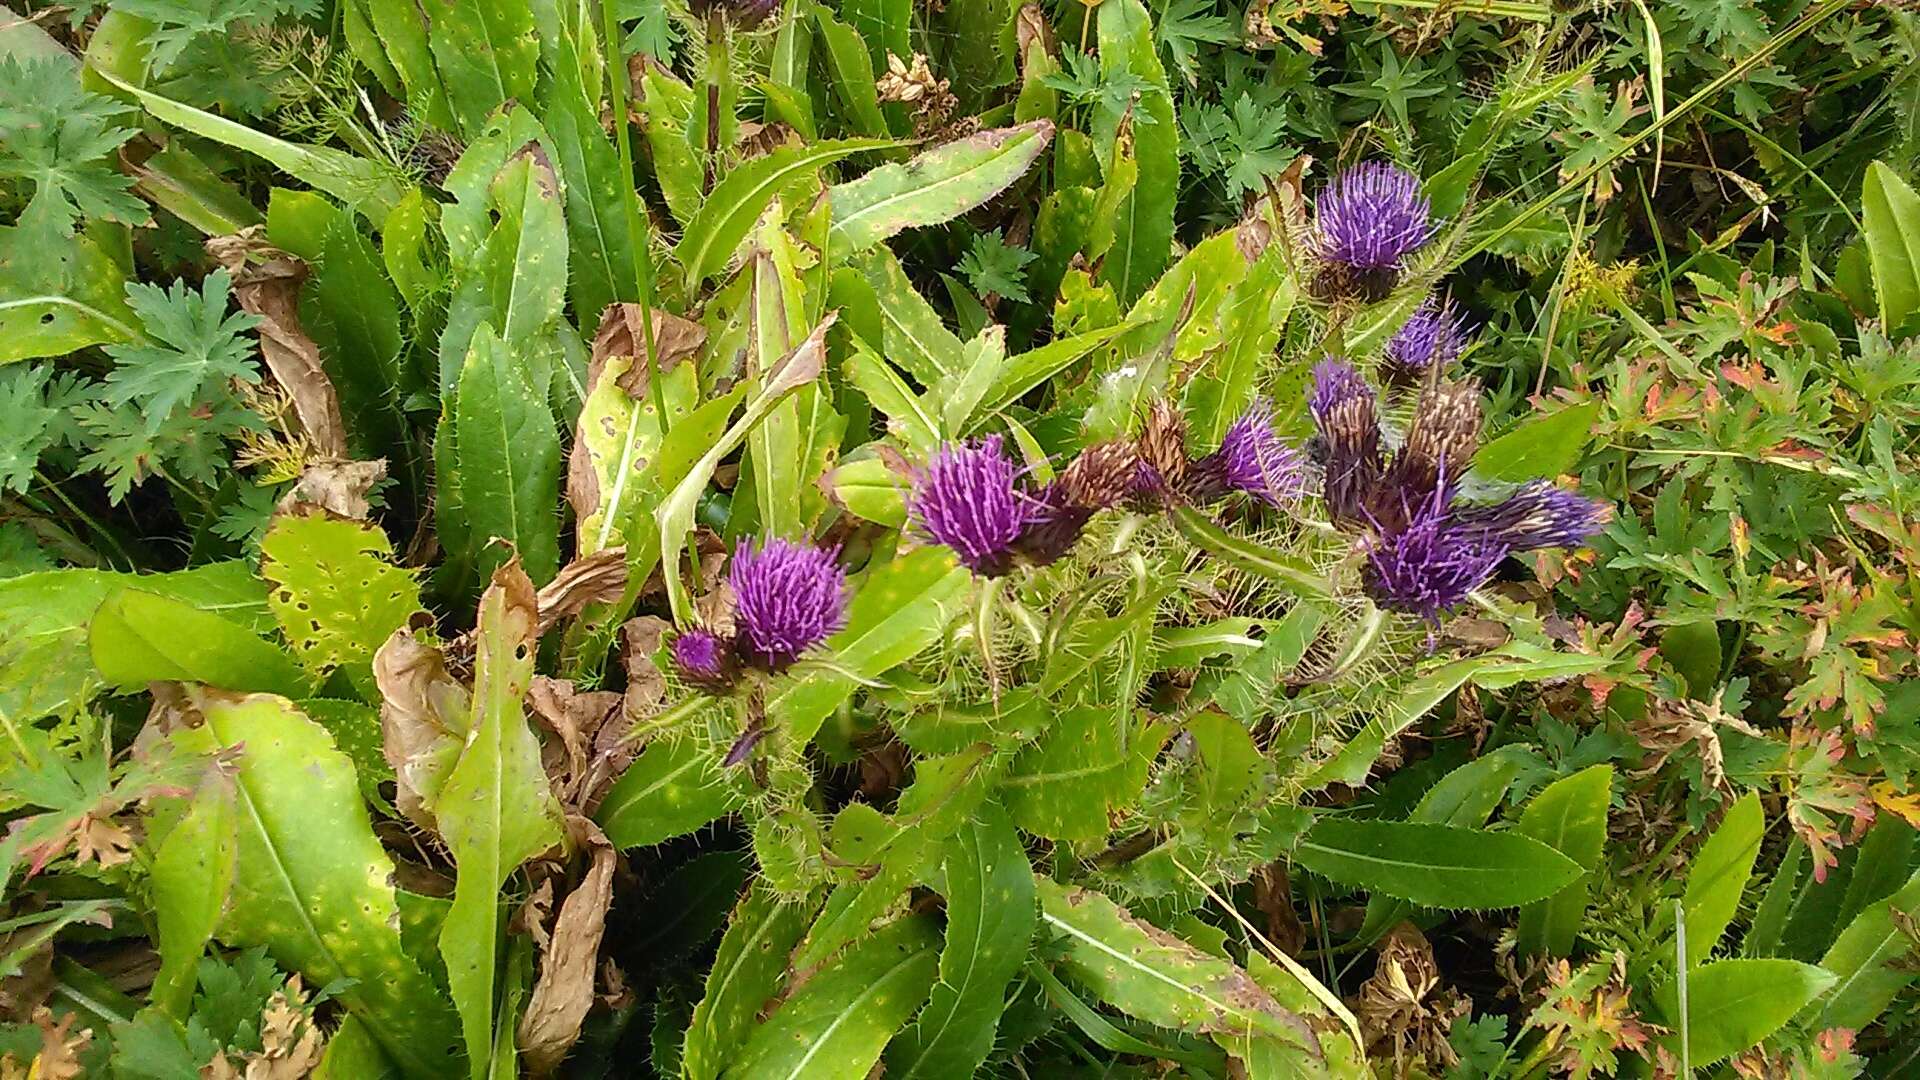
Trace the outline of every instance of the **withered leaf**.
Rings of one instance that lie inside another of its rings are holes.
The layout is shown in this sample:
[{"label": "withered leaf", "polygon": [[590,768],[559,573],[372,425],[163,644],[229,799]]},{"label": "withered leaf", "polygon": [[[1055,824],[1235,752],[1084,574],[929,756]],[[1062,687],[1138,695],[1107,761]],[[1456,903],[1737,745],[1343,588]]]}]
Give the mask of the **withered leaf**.
[{"label": "withered leaf", "polygon": [[581,1023],[594,1001],[594,976],[611,895],[616,852],[598,828],[582,817],[568,822],[576,836],[584,835],[592,851],[592,866],[562,904],[550,940],[540,959],[540,973],[516,1033],[523,1061],[534,1076],[551,1075],[579,1036]]},{"label": "withered leaf", "polygon": [[[207,249],[232,275],[235,294],[243,309],[263,319],[259,332],[262,356],[277,381],[291,397],[303,431],[318,457],[325,459],[345,459],[348,455],[345,428],[336,391],[322,364],[318,346],[302,327],[298,314],[298,292],[308,273],[305,262],[259,244],[257,226],[235,237],[216,238],[207,243]],[[252,254],[269,255],[262,263],[250,260]]]},{"label": "withered leaf", "polygon": [[556,793],[564,804],[572,805],[576,794],[586,780],[588,768],[588,748],[601,727],[621,704],[622,695],[612,691],[580,691],[568,680],[536,676],[530,686],[529,699],[535,714],[558,738],[561,759],[547,762],[548,773]]},{"label": "withered leaf", "polygon": [[310,463],[280,503],[278,509],[283,513],[302,505],[318,506],[339,516],[355,520],[368,520],[371,508],[368,497],[373,488],[387,477],[386,459],[376,459],[371,461],[321,460]]},{"label": "withered leaf", "polygon": [[[622,302],[610,305],[603,313],[591,347],[588,385],[593,385],[607,357],[616,355],[643,358],[646,354],[642,305]],[[707,332],[703,325],[665,311],[651,309],[655,354],[659,369],[664,372],[697,354],[706,342]],[[617,384],[631,396],[642,399],[647,393],[648,366],[643,361],[632,364]]]},{"label": "withered leaf", "polygon": [[432,806],[448,772],[457,760],[471,716],[471,697],[467,688],[449,672],[443,651],[420,641],[411,627],[398,629],[374,655],[373,672],[382,697],[381,712],[384,755],[395,770],[397,789],[396,806],[413,822],[426,830],[436,828]]},{"label": "withered leaf", "polygon": [[554,579],[537,593],[538,632],[543,633],[562,619],[576,616],[590,604],[611,602],[621,597],[627,585],[626,549],[622,546],[605,549],[576,559],[561,569]]}]

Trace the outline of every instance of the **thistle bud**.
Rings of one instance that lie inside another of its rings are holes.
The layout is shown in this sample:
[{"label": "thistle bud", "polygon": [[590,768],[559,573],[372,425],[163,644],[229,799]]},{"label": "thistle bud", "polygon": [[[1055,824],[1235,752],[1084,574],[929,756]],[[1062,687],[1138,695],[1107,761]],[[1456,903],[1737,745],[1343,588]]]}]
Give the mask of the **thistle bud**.
[{"label": "thistle bud", "polygon": [[1444,484],[1463,476],[1477,448],[1481,425],[1481,408],[1477,388],[1468,382],[1442,384],[1423,395],[1417,407],[1406,440],[1388,472],[1388,482],[1406,501],[1419,502]]},{"label": "thistle bud", "polygon": [[1483,529],[1516,552],[1553,547],[1577,548],[1583,546],[1606,526],[1612,515],[1611,506],[1561,489],[1545,481],[1537,480],[1529,483],[1503,502],[1490,506],[1465,508],[1457,511],[1455,517],[1462,525]]},{"label": "thistle bud", "polygon": [[1315,367],[1308,405],[1316,424],[1325,474],[1322,494],[1333,522],[1347,529],[1365,528],[1371,520],[1366,505],[1380,485],[1383,467],[1375,391],[1351,364],[1339,359],[1328,359]]},{"label": "thistle bud", "polygon": [[1421,385],[1426,381],[1428,372],[1437,366],[1443,371],[1458,357],[1465,343],[1465,331],[1451,300],[1437,302],[1429,296],[1415,311],[1389,341],[1383,352],[1379,371],[1382,381],[1391,388],[1401,389]]},{"label": "thistle bud", "polygon": [[741,671],[733,638],[721,636],[706,628],[693,628],[682,632],[673,640],[670,649],[674,670],[683,682],[700,691],[718,696],[729,693],[736,684]]}]

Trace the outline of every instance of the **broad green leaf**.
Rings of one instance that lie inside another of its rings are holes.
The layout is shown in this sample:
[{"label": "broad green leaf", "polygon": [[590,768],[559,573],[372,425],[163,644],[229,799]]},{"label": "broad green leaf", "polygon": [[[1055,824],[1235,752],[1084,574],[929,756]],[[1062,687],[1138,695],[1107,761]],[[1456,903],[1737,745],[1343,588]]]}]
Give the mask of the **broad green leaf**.
[{"label": "broad green leaf", "polygon": [[1659,652],[1685,680],[1688,696],[1694,700],[1707,701],[1713,697],[1724,663],[1722,647],[1716,623],[1712,621],[1672,624],[1660,632]]},{"label": "broad green leaf", "polygon": [[337,746],[353,763],[362,792],[370,804],[389,814],[396,812],[381,790],[381,783],[395,780],[395,770],[384,754],[384,735],[379,707],[359,702],[327,698],[303,698],[295,704],[307,716],[327,730]]},{"label": "broad green leaf", "polygon": [[641,358],[616,354],[606,357],[582,404],[569,466],[568,496],[574,507],[577,552],[582,555],[625,544],[631,553],[642,539],[636,530],[652,531],[647,515],[665,493],[656,464],[666,431],[682,423],[701,401],[698,373],[693,363],[676,364],[658,376],[658,383],[668,418],[663,425],[644,385],[637,396],[629,390]]},{"label": "broad green leaf", "polygon": [[1273,353],[1285,331],[1298,296],[1298,289],[1288,268],[1283,244],[1270,243],[1228,295],[1221,313],[1221,334],[1226,346],[1209,356],[1206,365],[1188,380],[1183,399],[1185,413],[1194,420],[1194,435],[1200,446],[1217,447],[1231,424],[1246,410],[1256,395],[1260,368]]},{"label": "broad green leaf", "polygon": [[161,965],[153,980],[152,1001],[177,1020],[185,1021],[196,983],[198,966],[206,945],[220,926],[236,877],[239,840],[235,790],[228,778],[216,771],[205,777],[187,807],[154,852],[149,875]]},{"label": "broad green leaf", "polygon": [[1129,326],[1124,323],[1056,340],[1008,359],[986,392],[982,404],[963,434],[977,427],[989,417],[1014,403],[1028,392],[1045,383],[1111,341]]},{"label": "broad green leaf", "polygon": [[327,375],[337,391],[351,446],[364,458],[389,457],[396,475],[404,475],[415,450],[407,442],[407,420],[401,405],[407,393],[428,389],[423,379],[403,366],[405,346],[398,296],[368,241],[350,215],[336,214],[325,235],[322,257],[301,311],[318,346]]},{"label": "broad green leaf", "polygon": [[825,67],[833,87],[849,114],[841,117],[859,134],[883,138],[890,133],[887,118],[880,108],[875,81],[875,72],[868,48],[857,32],[834,16],[833,11],[824,4],[810,4],[817,35],[824,48]]},{"label": "broad green leaf", "polygon": [[904,1077],[973,1076],[992,1051],[1009,981],[1025,962],[1036,921],[1035,879],[1018,835],[1003,809],[989,804],[946,845],[941,893],[946,903],[947,927],[939,965],[940,977],[917,1021],[895,1040],[888,1055],[889,1074]]},{"label": "broad green leaf", "polygon": [[1758,792],[1750,791],[1730,808],[1715,832],[1690,860],[1682,908],[1686,935],[1686,963],[1691,967],[1705,961],[1735,915],[1766,829]]},{"label": "broad green leaf", "polygon": [[1883,326],[1891,336],[1920,306],[1920,195],[1884,162],[1875,161],[1867,169],[1862,197],[1862,212],[1865,237]]},{"label": "broad green leaf", "polygon": [[1494,481],[1515,482],[1544,477],[1550,478],[1572,471],[1591,438],[1599,407],[1598,402],[1589,402],[1546,415],[1531,418],[1482,447],[1473,459],[1472,470],[1481,478]]},{"label": "broad green leaf", "polygon": [[96,669],[109,685],[124,690],[137,690],[154,681],[195,682],[226,689],[300,696],[309,688],[308,677],[283,650],[241,625],[180,600],[128,587],[106,598],[94,613],[88,627],[88,647]]},{"label": "broad green leaf", "polygon": [[1137,725],[1130,732],[1121,726],[1135,723],[1129,711],[1107,706],[1083,706],[1058,711],[1037,741],[1017,753],[1001,780],[997,798],[1021,828],[1036,835],[1059,840],[1096,841],[1108,834],[1110,810],[1136,800],[1146,782],[1149,768],[1166,732]]},{"label": "broad green leaf", "polygon": [[[1482,827],[1503,798],[1521,764],[1518,754],[1497,750],[1458,767],[1441,778],[1423,796],[1405,820],[1472,828]],[[1359,938],[1372,940],[1396,926],[1411,908],[1405,902],[1381,895],[1369,898]]]},{"label": "broad green leaf", "polygon": [[447,1077],[455,1064],[455,1019],[442,993],[401,948],[391,860],[373,834],[348,759],[334,748],[326,733],[282,699],[264,695],[236,696],[206,691],[194,698],[205,724],[176,731],[174,738],[185,750],[236,752],[239,765],[233,778],[238,842],[233,889],[218,937],[236,948],[263,944],[280,966],[301,973],[311,987],[346,982],[335,997],[409,1076]]},{"label": "broad green leaf", "polygon": [[636,279],[635,242],[625,205],[627,186],[621,182],[618,153],[601,127],[598,115],[600,87],[584,87],[572,38],[562,40],[562,62],[555,66],[555,77],[543,118],[564,184],[567,228],[570,242],[571,294],[576,318],[588,329],[611,302],[639,300],[639,283]]},{"label": "broad green leaf", "polygon": [[132,97],[158,121],[259,157],[291,176],[340,200],[373,220],[382,220],[409,188],[403,177],[389,166],[329,147],[289,142],[228,119],[141,89],[102,69],[94,68],[106,81]]},{"label": "broad green leaf", "polygon": [[[1133,108],[1140,114],[1130,125],[1134,156],[1139,168],[1139,177],[1115,210],[1113,243],[1102,264],[1101,279],[1111,284],[1124,304],[1143,294],[1165,269],[1172,246],[1174,210],[1180,186],[1179,137],[1172,98],[1154,39],[1151,18],[1141,0],[1112,0],[1099,7],[1096,20],[1102,73],[1109,79],[1127,76],[1147,84]],[[1117,155],[1113,148],[1120,131],[1120,117],[1104,109],[1095,118],[1093,139],[1107,162]]]},{"label": "broad green leaf", "polygon": [[[833,409],[827,388],[816,381],[777,404],[747,437],[747,459],[752,482],[754,531],[762,535],[795,538],[808,535],[825,504],[817,483],[837,449],[846,422]],[[792,237],[774,220],[763,220],[748,267],[749,370],[757,374],[798,345],[806,337],[807,303],[799,268],[803,256]],[[779,218],[778,201],[769,219]]]},{"label": "broad green leaf", "polygon": [[1606,837],[1606,824],[1613,773],[1611,765],[1595,765],[1546,786],[1529,801],[1516,824],[1516,832],[1551,846],[1583,868],[1581,876],[1550,897],[1521,908],[1517,931],[1518,947],[1524,951],[1562,957],[1569,955],[1583,920],[1593,871],[1601,864]]},{"label": "broad green leaf", "polygon": [[763,882],[752,887],[735,906],[717,952],[707,972],[703,996],[694,1009],[683,1047],[683,1075],[689,1080],[715,1080],[729,1052],[745,1039],[765,1002],[775,998],[784,979],[789,954],[807,928],[817,903],[783,903]]},{"label": "broad green leaf", "polygon": [[1173,510],[1172,519],[1184,537],[1196,545],[1239,569],[1270,579],[1303,598],[1321,599],[1333,596],[1333,584],[1316,572],[1305,560],[1256,541],[1242,538],[1221,527],[1203,510],[1183,504]]},{"label": "broad green leaf", "polygon": [[1025,174],[1050,142],[1055,128],[1051,121],[1037,120],[1021,126],[979,132],[923,152],[907,162],[884,165],[855,180],[835,185],[828,191],[833,206],[829,248],[835,259],[856,253],[910,228],[947,222],[989,201]]},{"label": "broad green leaf", "polygon": [[854,256],[850,262],[872,289],[875,308],[882,322],[881,339],[866,342],[924,386],[931,387],[942,377],[960,369],[963,343],[948,329],[937,312],[907,278],[904,270],[890,249],[880,246]]},{"label": "broad green leaf", "polygon": [[865,397],[871,406],[887,419],[887,429],[908,449],[929,454],[940,441],[940,421],[933,408],[923,396],[915,391],[887,360],[864,348],[856,347],[855,353],[843,363],[843,370],[846,380]]},{"label": "broad green leaf", "polygon": [[[495,175],[488,175],[484,205],[472,209],[482,220],[495,222],[473,260],[465,265],[455,261],[455,279],[439,348],[442,406],[451,405],[475,329],[484,323],[497,329],[499,338],[520,350],[527,365],[527,383],[544,399],[552,372],[548,334],[562,319],[568,275],[568,250],[564,218],[553,171],[530,151],[511,156]],[[454,213],[447,210],[448,246],[454,245]]]},{"label": "broad green leaf", "polygon": [[273,586],[268,601],[289,645],[304,667],[318,679],[343,668],[365,700],[379,701],[370,666],[375,651],[420,608],[419,584],[413,573],[394,565],[391,542],[377,526],[312,512],[279,515],[261,542],[261,576]]},{"label": "broad green leaf", "polygon": [[849,512],[863,519],[894,528],[904,527],[908,518],[905,500],[907,481],[878,457],[865,457],[844,462],[827,474],[823,479],[834,500]]},{"label": "broad green leaf", "polygon": [[935,976],[938,935],[923,916],[908,916],[870,934],[792,992],[765,1022],[756,1027],[728,1066],[725,1076],[771,1080],[864,1080],[889,1040],[925,999]]},{"label": "broad green leaf", "polygon": [[1479,910],[1519,906],[1551,896],[1578,877],[1582,868],[1553,848],[1526,836],[1439,824],[1331,819],[1320,820],[1301,841],[1295,853],[1295,862],[1334,881],[1433,908]]},{"label": "broad green leaf", "polygon": [[36,357],[64,355],[90,345],[134,341],[140,337],[124,295],[124,271],[88,233],[74,231],[52,196],[37,195],[20,214],[15,224],[0,227],[0,364]]},{"label": "broad green leaf", "polygon": [[398,1075],[378,1042],[356,1016],[349,1015],[328,1038],[322,1059],[311,1075],[312,1080],[385,1080]]},{"label": "broad green leaf", "polygon": [[135,190],[209,237],[231,235],[262,222],[262,216],[245,192],[181,142],[170,142],[163,150],[141,163]]},{"label": "broad green leaf", "polygon": [[857,689],[856,679],[876,679],[937,641],[964,604],[972,579],[945,548],[925,547],[870,570],[857,584],[845,627],[827,640],[822,651],[833,660],[833,668],[812,668],[796,674],[767,702],[768,719],[783,723],[795,747],[810,742],[824,720]]},{"label": "broad green leaf", "polygon": [[1678,1006],[1678,982],[1668,982],[1655,996],[1672,1034],[1664,1040],[1677,1054],[1684,1019],[1689,1062],[1696,1068],[1707,1066],[1755,1045],[1782,1026],[1835,982],[1835,975],[1816,966],[1784,959],[1727,959],[1706,964],[1687,972],[1687,1007],[1683,1018]]},{"label": "broad green leaf", "polygon": [[1838,936],[1821,960],[1821,967],[1838,978],[1819,1013],[1820,1027],[1848,1027],[1856,1030],[1866,1026],[1920,975],[1906,960],[1911,956],[1912,942],[1902,923],[1910,927],[1920,916],[1920,873],[1915,873],[1894,895],[1867,905]]},{"label": "broad green leaf", "polygon": [[[496,336],[485,324],[476,329],[461,377],[454,421],[461,507],[472,540],[471,558],[485,570],[517,553],[533,581],[544,585],[558,569],[560,438],[544,398],[529,377],[521,349]],[[507,540],[512,550],[502,549],[495,540]]]},{"label": "broad green leaf", "polygon": [[405,90],[403,99],[420,107],[425,121],[443,130],[453,131],[455,122],[450,102],[433,59],[428,33],[428,13],[417,0],[365,0],[369,22]]},{"label": "broad green leaf", "polygon": [[1061,886],[1046,876],[1037,876],[1042,924],[1047,931],[1065,940],[1062,973],[1123,1013],[1157,1026],[1192,1033],[1265,1034],[1309,1046],[1315,1042],[1311,1027],[1230,961],[1205,952],[1137,918],[1100,892]]},{"label": "broad green leaf", "polygon": [[635,760],[608,791],[594,815],[613,845],[622,849],[656,844],[697,830],[744,805],[737,769],[732,775],[720,766],[721,751],[690,737],[653,741]]},{"label": "broad green leaf", "polygon": [[470,135],[482,129],[491,114],[504,103],[533,100],[539,55],[531,5],[507,0],[429,0],[425,8],[429,14],[428,43],[454,114],[463,133]]},{"label": "broad green leaf", "polygon": [[802,147],[783,147],[732,170],[713,189],[685,229],[674,251],[691,287],[723,271],[762,214],[776,197],[808,177],[821,166],[863,151],[883,149],[896,144],[886,139],[852,139],[822,142]]},{"label": "broad green leaf", "polygon": [[526,149],[529,143],[548,141],[548,135],[537,119],[525,108],[515,107],[495,116],[481,133],[471,138],[441,185],[454,198],[454,202],[441,207],[440,221],[451,269],[460,275],[478,258],[495,226],[495,216],[507,208],[493,204],[494,181],[513,158]]},{"label": "broad green leaf", "polygon": [[481,600],[476,638],[472,724],[458,759],[448,773],[434,807],[439,827],[457,866],[455,893],[439,938],[452,996],[459,1010],[472,1075],[477,1080],[488,1075],[493,1032],[501,889],[518,865],[562,840],[560,812],[542,764],[539,743],[528,724],[522,703],[534,671],[537,615],[533,586],[516,562],[500,568]]}]

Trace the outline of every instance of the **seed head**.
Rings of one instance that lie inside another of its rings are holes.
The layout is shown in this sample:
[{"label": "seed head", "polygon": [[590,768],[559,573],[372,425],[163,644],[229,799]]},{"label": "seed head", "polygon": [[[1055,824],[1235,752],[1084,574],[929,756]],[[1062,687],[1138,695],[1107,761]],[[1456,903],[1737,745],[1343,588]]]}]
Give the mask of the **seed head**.
[{"label": "seed head", "polygon": [[736,599],[737,649],[743,661],[773,673],[783,671],[845,624],[847,597],[846,580],[832,553],[808,544],[793,543],[777,537],[768,539],[757,549],[744,539],[735,550],[728,577]]},{"label": "seed head", "polygon": [[936,450],[928,464],[915,478],[915,489],[908,503],[911,515],[929,538],[954,550],[961,563],[984,577],[1003,576],[1011,567],[1014,543],[1027,523],[1031,508],[1029,499],[1016,489],[1018,466],[1003,453],[1001,436],[992,435],[973,443],[949,443]]}]

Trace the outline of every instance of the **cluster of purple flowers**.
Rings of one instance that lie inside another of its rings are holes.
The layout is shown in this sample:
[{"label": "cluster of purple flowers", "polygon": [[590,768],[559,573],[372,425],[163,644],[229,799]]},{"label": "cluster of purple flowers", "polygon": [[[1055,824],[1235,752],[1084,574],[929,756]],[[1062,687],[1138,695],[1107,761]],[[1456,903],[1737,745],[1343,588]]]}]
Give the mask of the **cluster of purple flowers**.
[{"label": "cluster of purple flowers", "polygon": [[1429,241],[1437,229],[1428,200],[1421,194],[1419,178],[1388,162],[1366,162],[1334,176],[1315,204],[1314,250],[1323,268],[1315,283],[1321,294],[1336,298],[1356,298],[1371,302],[1386,296],[1398,282],[1407,257]]},{"label": "cluster of purple flowers", "polygon": [[908,508],[919,529],[931,540],[953,549],[962,564],[983,577],[1005,576],[1017,562],[1043,567],[1067,555],[1094,514],[1127,501],[1148,508],[1161,508],[1175,500],[1208,505],[1238,491],[1276,506],[1305,494],[1305,457],[1282,442],[1274,429],[1270,404],[1259,399],[1231,425],[1218,449],[1197,459],[1187,456],[1185,420],[1170,403],[1157,403],[1139,439],[1102,443],[1083,450],[1054,481],[1036,489],[1023,485],[1020,468],[1008,456],[1000,436],[941,446],[917,475]]},{"label": "cluster of purple flowers", "polygon": [[743,539],[730,562],[728,580],[735,598],[735,632],[728,636],[701,626],[679,632],[671,644],[672,662],[683,682],[713,695],[727,693],[737,684],[743,668],[750,667],[773,675],[784,671],[845,624],[847,600],[846,576],[836,563],[836,553],[813,546],[772,537],[757,547]]},{"label": "cluster of purple flowers", "polygon": [[1384,608],[1414,614],[1433,624],[1484,584],[1507,555],[1542,548],[1580,546],[1603,528],[1611,515],[1606,505],[1539,481],[1530,482],[1497,505],[1473,505],[1457,502],[1457,484],[1477,446],[1481,418],[1477,392],[1468,384],[1439,384],[1421,396],[1405,441],[1389,460],[1384,451],[1375,391],[1350,363],[1331,359],[1316,367],[1308,404],[1317,426],[1324,473],[1323,494],[1330,515],[1340,527],[1362,534],[1367,561],[1361,576],[1368,595]]}]

